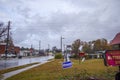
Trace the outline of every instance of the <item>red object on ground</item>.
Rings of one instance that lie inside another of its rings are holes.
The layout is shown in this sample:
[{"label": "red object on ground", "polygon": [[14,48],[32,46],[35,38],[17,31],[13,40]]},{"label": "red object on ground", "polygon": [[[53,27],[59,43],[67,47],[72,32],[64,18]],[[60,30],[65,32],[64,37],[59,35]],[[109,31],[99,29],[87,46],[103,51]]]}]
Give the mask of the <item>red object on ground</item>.
[{"label": "red object on ground", "polygon": [[85,55],[85,53],[79,53],[80,58],[81,57],[84,57]]},{"label": "red object on ground", "polygon": [[106,51],[105,55],[106,59],[106,62],[107,66],[120,66],[120,50],[110,50]]},{"label": "red object on ground", "polygon": [[110,43],[111,45],[120,44],[120,32],[119,32]]}]

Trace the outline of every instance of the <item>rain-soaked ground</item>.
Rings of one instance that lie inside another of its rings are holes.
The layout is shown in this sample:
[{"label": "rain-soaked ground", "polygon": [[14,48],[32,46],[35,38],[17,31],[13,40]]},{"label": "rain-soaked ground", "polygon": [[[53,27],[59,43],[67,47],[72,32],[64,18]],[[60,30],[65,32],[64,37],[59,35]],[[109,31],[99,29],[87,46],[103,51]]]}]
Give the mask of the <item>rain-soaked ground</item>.
[{"label": "rain-soaked ground", "polygon": [[43,56],[41,57],[34,57],[30,58],[30,56],[28,59],[28,57],[20,59],[16,58],[9,59],[5,60],[0,60],[0,69],[4,69],[18,66],[32,63],[37,62],[41,62],[41,63],[48,60],[53,58],[53,56]]}]

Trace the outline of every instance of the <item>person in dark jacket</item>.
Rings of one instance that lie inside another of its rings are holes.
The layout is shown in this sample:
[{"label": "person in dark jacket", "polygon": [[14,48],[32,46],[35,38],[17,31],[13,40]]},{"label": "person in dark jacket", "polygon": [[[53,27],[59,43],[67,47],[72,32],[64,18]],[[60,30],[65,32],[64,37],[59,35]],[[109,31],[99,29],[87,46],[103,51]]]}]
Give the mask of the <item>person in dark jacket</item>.
[{"label": "person in dark jacket", "polygon": [[115,80],[120,80],[120,72],[118,72],[115,76]]}]

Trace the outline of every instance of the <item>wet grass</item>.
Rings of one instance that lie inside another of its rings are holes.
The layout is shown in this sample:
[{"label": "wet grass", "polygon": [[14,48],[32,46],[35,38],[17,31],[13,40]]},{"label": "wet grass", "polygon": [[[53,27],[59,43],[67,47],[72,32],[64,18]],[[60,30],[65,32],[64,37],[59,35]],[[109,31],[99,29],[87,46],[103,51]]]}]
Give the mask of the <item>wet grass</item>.
[{"label": "wet grass", "polygon": [[37,63],[30,63],[32,64],[28,64],[24,65],[11,68],[0,70],[0,74],[2,74],[16,70],[21,69],[26,67],[31,66],[35,64],[39,64]]},{"label": "wet grass", "polygon": [[114,80],[114,77],[117,71],[118,71],[118,67],[108,67],[104,66],[103,60],[101,59],[95,59],[87,60],[84,62],[79,64],[79,61],[77,60],[72,60],[73,66],[70,68],[66,69],[62,69],[62,64],[63,60],[59,59],[55,60],[39,66],[23,72],[19,74],[13,76],[7,79],[8,80],[86,80],[90,77],[99,78],[97,79],[104,80]]}]

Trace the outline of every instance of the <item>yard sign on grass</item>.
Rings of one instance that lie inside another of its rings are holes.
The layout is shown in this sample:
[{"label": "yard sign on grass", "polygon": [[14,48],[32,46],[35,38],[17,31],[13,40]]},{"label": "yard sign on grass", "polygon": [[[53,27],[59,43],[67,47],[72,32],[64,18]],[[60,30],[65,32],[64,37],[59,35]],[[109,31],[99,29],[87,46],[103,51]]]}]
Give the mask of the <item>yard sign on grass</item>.
[{"label": "yard sign on grass", "polygon": [[70,61],[65,61],[67,62],[63,62],[62,65],[63,69],[69,68],[72,67],[72,62]]},{"label": "yard sign on grass", "polygon": [[82,58],[82,61],[81,62],[84,62],[85,60],[85,53],[83,52],[81,53],[79,53],[79,63],[80,65],[80,58]]},{"label": "yard sign on grass", "polygon": [[[62,68],[64,69],[72,67],[72,63],[69,58],[68,52],[66,52],[64,56],[64,61],[66,61],[62,63]],[[71,46],[67,46],[66,51],[67,49],[68,48]]]}]

